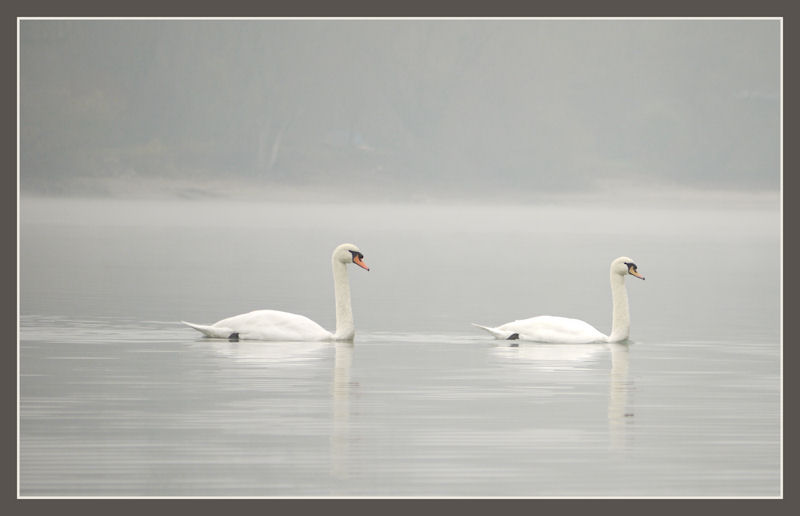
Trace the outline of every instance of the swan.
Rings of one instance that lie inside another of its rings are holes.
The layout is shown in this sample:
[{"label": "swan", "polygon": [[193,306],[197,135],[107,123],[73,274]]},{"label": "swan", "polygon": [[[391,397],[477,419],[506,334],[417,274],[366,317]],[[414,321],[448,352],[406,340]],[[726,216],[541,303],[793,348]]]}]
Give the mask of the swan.
[{"label": "swan", "polygon": [[184,324],[199,331],[209,337],[232,339],[275,341],[352,341],[355,334],[351,303],[350,290],[346,266],[353,263],[368,271],[370,270],[363,261],[364,257],[358,247],[352,244],[341,244],[333,250],[332,257],[336,314],[336,332],[331,333],[305,316],[276,310],[258,310],[226,318],[211,325],[203,325],[180,321]]},{"label": "swan", "polygon": [[637,270],[637,266],[633,260],[623,256],[612,261],[610,268],[610,279],[612,295],[613,309],[611,334],[607,336],[586,322],[576,319],[551,316],[540,316],[511,322],[495,327],[488,327],[473,323],[473,325],[487,331],[497,339],[517,339],[553,343],[572,343],[577,344],[599,342],[620,342],[629,339],[630,318],[627,293],[624,281],[625,275],[631,275],[640,279],[645,279]]}]

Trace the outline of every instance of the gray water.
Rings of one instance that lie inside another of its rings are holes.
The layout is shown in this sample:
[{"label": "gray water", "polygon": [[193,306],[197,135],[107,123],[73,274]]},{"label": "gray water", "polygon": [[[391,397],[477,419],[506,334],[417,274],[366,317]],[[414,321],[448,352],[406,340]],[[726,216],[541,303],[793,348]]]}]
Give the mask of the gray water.
[{"label": "gray water", "polygon": [[[324,205],[191,202],[53,201],[22,199],[20,231],[19,492],[21,496],[273,496],[292,497],[409,496],[598,497],[645,496],[776,497],[782,495],[781,452],[780,222],[777,204],[592,206]],[[261,307],[303,313],[330,330],[335,326],[329,253],[341,242],[357,243],[372,271],[349,269],[357,333],[355,343],[267,343],[206,339],[176,321],[206,323]],[[578,317],[607,333],[610,328],[609,262],[620,254],[633,257],[647,281],[627,280],[632,322],[631,341],[622,344],[556,345],[495,341],[469,323],[496,324],[540,314]]]}]

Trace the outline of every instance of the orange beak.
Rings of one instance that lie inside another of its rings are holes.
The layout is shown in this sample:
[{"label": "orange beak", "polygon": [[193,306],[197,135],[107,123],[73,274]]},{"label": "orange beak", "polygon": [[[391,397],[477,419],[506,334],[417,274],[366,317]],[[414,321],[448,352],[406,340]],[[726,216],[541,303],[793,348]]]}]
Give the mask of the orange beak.
[{"label": "orange beak", "polygon": [[369,269],[363,261],[357,256],[356,255],[353,259],[353,262],[364,269],[368,271],[369,271]]},{"label": "orange beak", "polygon": [[645,277],[635,271],[631,268],[630,270],[629,268],[629,273],[634,276],[640,279],[645,280]]}]

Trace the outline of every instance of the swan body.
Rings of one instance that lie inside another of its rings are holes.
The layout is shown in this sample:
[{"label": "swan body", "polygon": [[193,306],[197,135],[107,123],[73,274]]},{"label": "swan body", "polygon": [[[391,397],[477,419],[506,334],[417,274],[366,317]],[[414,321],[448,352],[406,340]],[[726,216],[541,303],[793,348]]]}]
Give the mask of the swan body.
[{"label": "swan body", "polygon": [[251,312],[227,318],[217,322],[210,326],[201,325],[183,322],[187,325],[199,331],[208,337],[219,338],[228,338],[237,333],[239,338],[249,340],[306,341],[332,340],[333,334],[305,316],[276,310],[257,310]]},{"label": "swan body", "polygon": [[336,331],[332,333],[310,319],[302,315],[274,310],[258,310],[226,318],[211,325],[203,325],[180,321],[184,324],[202,333],[207,337],[233,339],[275,341],[322,341],[335,340],[352,341],[355,335],[346,265],[351,262],[369,271],[363,260],[363,255],[354,244],[342,244],[333,251],[332,262],[336,308]]},{"label": "swan body", "polygon": [[610,335],[604,334],[586,322],[576,319],[552,316],[540,316],[511,322],[495,327],[473,324],[491,334],[497,339],[516,339],[552,343],[569,343],[573,344],[603,342],[619,342],[629,339],[630,319],[627,294],[624,282],[625,275],[632,275],[640,279],[645,279],[637,270],[636,264],[629,257],[620,257],[611,262],[610,277],[612,296],[612,329]]},{"label": "swan body", "polygon": [[475,324],[474,325],[487,331],[498,339],[516,338],[541,342],[585,343],[596,342],[607,342],[605,335],[586,322],[576,319],[554,316],[538,316],[526,319],[513,321],[494,328],[487,327]]}]

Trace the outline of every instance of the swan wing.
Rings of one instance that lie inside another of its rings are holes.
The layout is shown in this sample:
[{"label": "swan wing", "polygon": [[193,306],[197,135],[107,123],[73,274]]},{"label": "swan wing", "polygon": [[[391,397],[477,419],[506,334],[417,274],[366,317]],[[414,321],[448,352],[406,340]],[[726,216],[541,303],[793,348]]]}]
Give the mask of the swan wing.
[{"label": "swan wing", "polygon": [[202,325],[183,321],[180,322],[204,334],[205,336],[213,338],[230,338],[231,334],[236,332],[228,328],[218,327],[206,325]]},{"label": "swan wing", "polygon": [[576,319],[552,316],[538,316],[532,318],[510,322],[496,328],[498,330],[509,335],[518,334],[518,339],[541,342],[560,343],[579,343],[606,342],[608,337],[586,322]]},{"label": "swan wing", "polygon": [[230,317],[219,321],[210,326],[206,326],[189,323],[186,324],[210,337],[223,338],[230,338],[234,333],[239,339],[250,340],[283,341],[315,341],[328,340],[332,339],[332,334],[315,322],[304,316],[297,314],[274,310],[258,310]]},{"label": "swan wing", "polygon": [[490,327],[485,326],[474,323],[471,324],[486,331],[497,339],[508,339],[512,336],[514,332],[512,331],[501,329],[500,327],[496,328]]}]

